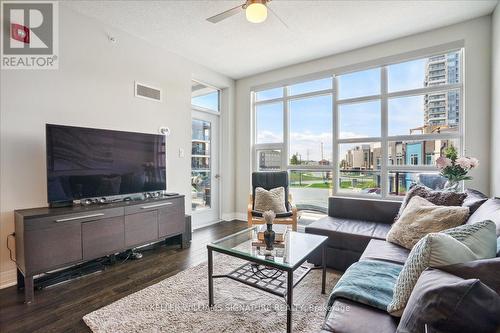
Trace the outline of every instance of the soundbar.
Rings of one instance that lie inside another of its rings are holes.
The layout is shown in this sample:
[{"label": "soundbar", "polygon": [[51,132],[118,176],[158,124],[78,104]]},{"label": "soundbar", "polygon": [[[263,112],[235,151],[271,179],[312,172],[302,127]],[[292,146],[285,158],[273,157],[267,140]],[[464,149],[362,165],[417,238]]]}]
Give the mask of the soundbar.
[{"label": "soundbar", "polygon": [[151,199],[157,199],[167,197],[175,196],[179,195],[179,193],[160,191],[149,192],[139,193],[131,195],[118,196],[102,197],[98,197],[86,198],[78,200],[74,200],[71,205],[82,205],[86,206],[100,204],[106,204],[119,202],[126,201],[136,201]]}]

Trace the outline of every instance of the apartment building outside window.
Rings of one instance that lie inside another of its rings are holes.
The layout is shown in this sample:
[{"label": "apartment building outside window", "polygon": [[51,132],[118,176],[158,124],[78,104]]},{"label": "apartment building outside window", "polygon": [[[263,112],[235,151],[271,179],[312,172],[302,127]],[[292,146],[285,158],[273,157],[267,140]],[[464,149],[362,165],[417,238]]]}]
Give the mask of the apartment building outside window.
[{"label": "apartment building outside window", "polygon": [[461,150],[463,145],[462,98],[463,94],[462,75],[462,50],[454,50],[430,56],[365,68],[353,71],[333,71],[313,79],[292,81],[291,83],[257,89],[252,92],[254,136],[253,155],[253,170],[288,170],[290,177],[291,192],[300,207],[326,209],[328,196],[333,195],[395,197],[404,195],[411,184],[417,181],[420,173],[437,172],[435,161],[450,144]]}]

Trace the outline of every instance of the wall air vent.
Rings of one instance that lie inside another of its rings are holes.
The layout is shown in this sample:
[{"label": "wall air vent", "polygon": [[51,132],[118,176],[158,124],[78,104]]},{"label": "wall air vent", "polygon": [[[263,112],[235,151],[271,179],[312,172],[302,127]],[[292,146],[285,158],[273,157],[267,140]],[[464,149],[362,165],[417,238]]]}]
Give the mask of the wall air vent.
[{"label": "wall air vent", "polygon": [[136,80],[135,85],[135,96],[138,97],[146,99],[155,101],[160,102],[162,101],[162,90],[159,88],[152,87],[138,82]]}]

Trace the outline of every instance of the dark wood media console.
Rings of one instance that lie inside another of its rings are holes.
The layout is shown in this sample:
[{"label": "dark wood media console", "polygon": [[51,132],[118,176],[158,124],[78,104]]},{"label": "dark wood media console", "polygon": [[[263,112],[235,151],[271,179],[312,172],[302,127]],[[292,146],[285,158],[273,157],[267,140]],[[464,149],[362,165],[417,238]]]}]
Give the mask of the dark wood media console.
[{"label": "dark wood media console", "polygon": [[24,285],[25,291],[25,303],[31,303],[34,298],[34,290],[33,277],[42,273],[76,264],[175,236],[182,235],[181,247],[187,246],[191,237],[191,233],[189,219],[185,219],[184,196],[165,197],[136,201],[127,201],[108,204],[57,208],[38,208],[19,210],[15,210],[15,223],[16,255],[18,274],[18,285]]}]

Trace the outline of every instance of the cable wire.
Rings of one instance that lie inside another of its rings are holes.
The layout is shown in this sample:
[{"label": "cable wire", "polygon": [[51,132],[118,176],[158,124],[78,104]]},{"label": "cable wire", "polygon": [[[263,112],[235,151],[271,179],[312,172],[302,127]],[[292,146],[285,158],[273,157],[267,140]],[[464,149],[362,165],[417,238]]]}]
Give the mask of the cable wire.
[{"label": "cable wire", "polygon": [[14,233],[7,235],[7,247],[9,251],[9,254],[10,260],[14,262],[15,263],[17,263],[15,259],[14,260],[12,254],[12,250],[9,246],[9,237],[13,237],[15,240],[15,233]]}]

